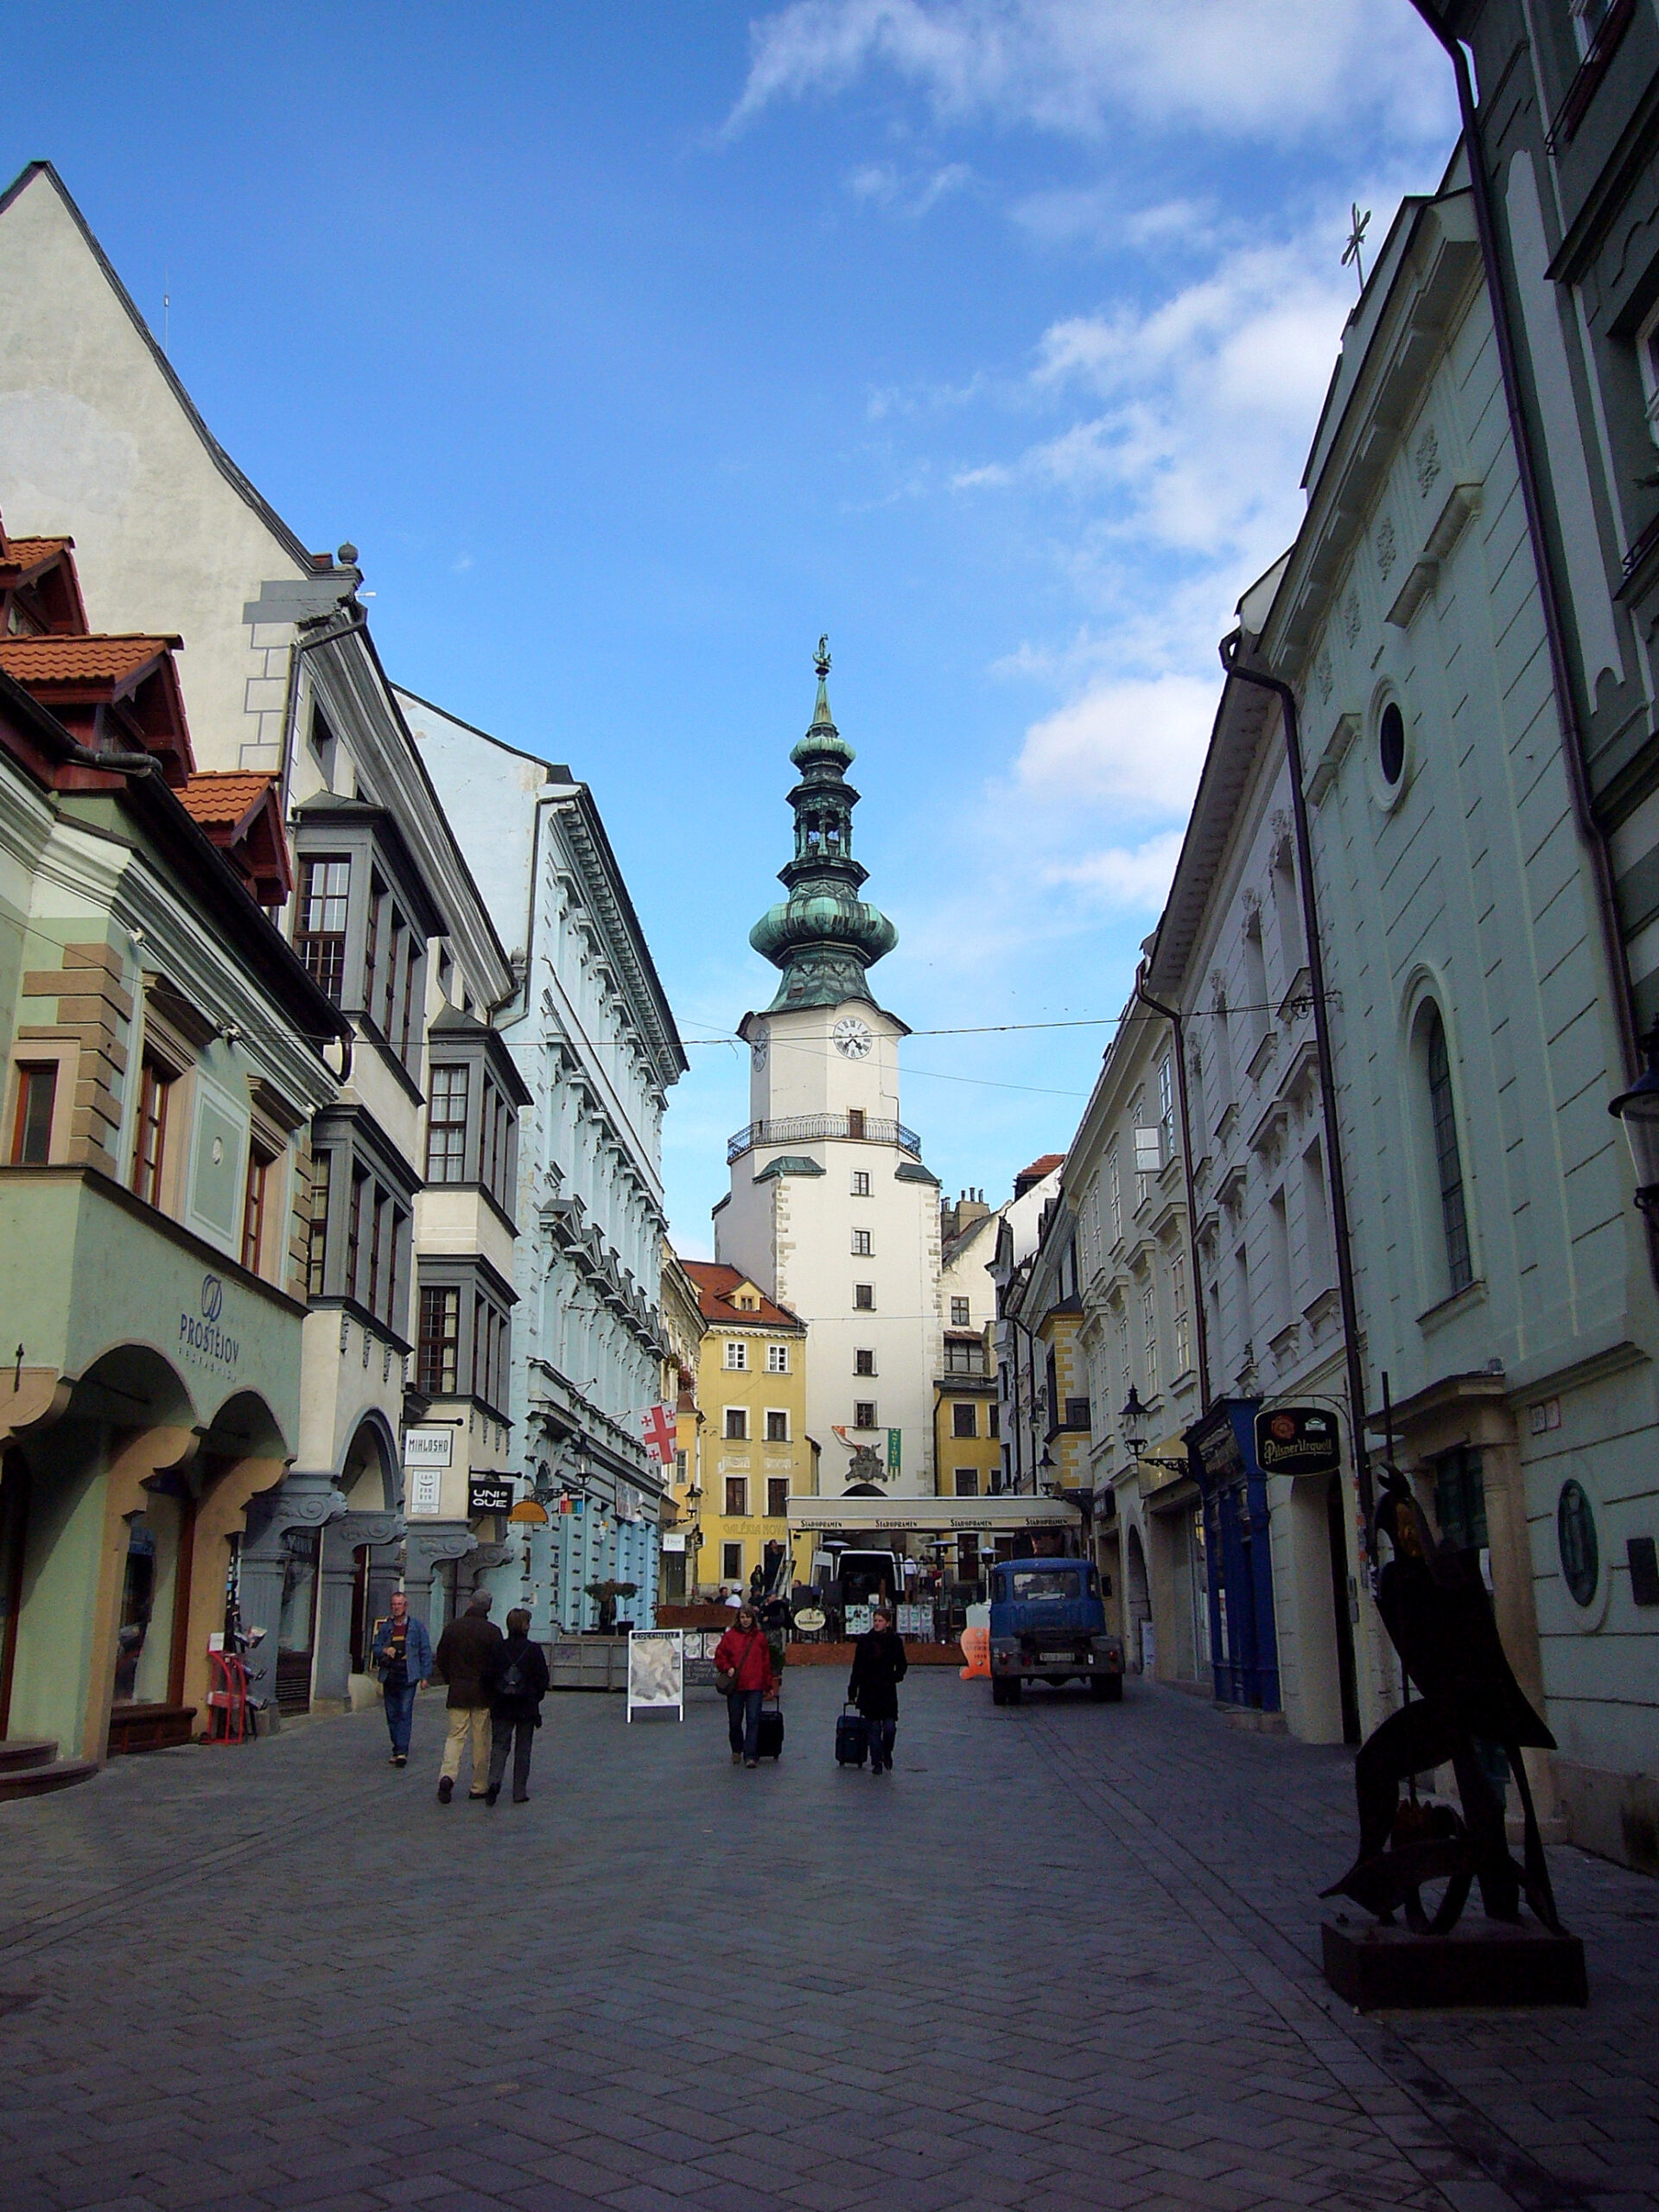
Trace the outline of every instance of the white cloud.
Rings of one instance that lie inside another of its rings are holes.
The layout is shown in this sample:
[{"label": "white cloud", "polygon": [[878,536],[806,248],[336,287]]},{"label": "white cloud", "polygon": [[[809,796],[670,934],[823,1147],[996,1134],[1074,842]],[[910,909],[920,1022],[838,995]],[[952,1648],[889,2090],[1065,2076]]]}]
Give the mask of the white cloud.
[{"label": "white cloud", "polygon": [[1172,673],[1145,680],[1108,680],[1096,683],[1074,702],[1030,726],[1014,766],[1015,785],[1025,794],[1071,808],[1097,806],[1141,815],[1166,815],[1184,810],[1191,800],[1214,715],[1220,673],[1214,681]]},{"label": "white cloud", "polygon": [[1048,883],[1072,885],[1109,906],[1138,908],[1154,913],[1160,909],[1174,872],[1184,836],[1183,830],[1176,829],[1159,833],[1134,847],[1113,846],[1090,854],[1077,861],[1052,865],[1045,873]]},{"label": "white cloud", "polygon": [[1080,243],[1104,248],[1128,247],[1141,252],[1211,251],[1224,242],[1224,224],[1213,201],[1179,198],[1142,207],[1125,207],[1122,193],[1105,184],[1092,187],[1058,188],[1029,194],[1014,204],[1009,212],[1014,221],[1041,246],[1062,246]]},{"label": "white cloud", "polygon": [[1123,116],[1148,125],[1194,121],[1227,136],[1281,142],[1331,130],[1364,111],[1397,137],[1450,136],[1450,72],[1406,1],[1383,8],[1375,0],[1163,0],[1154,8],[1140,0],[794,0],[752,26],[752,69],[728,128],[737,127],[774,101],[843,90],[866,73],[880,69],[921,92],[939,118],[1022,124],[1074,137],[1096,139]]},{"label": "white cloud", "polygon": [[973,171],[967,163],[952,162],[921,175],[906,176],[892,163],[867,163],[849,173],[845,187],[855,198],[880,206],[911,219],[919,219],[943,199],[963,188],[972,180]]}]

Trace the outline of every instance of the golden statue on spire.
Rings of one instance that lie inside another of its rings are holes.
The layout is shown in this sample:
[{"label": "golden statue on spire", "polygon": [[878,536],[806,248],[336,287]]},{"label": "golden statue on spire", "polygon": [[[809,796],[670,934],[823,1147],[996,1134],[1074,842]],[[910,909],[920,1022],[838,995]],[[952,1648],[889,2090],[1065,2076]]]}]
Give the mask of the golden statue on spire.
[{"label": "golden statue on spire", "polygon": [[831,659],[828,646],[827,632],[820,636],[815,656],[816,673],[821,681],[826,678],[831,665]]}]

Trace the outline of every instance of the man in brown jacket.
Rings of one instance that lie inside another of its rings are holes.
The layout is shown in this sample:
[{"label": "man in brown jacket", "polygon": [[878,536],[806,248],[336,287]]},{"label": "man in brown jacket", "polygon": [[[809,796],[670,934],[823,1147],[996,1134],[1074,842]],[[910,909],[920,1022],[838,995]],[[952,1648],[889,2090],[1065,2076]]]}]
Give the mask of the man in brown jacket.
[{"label": "man in brown jacket", "polygon": [[437,1645],[433,1670],[435,1677],[447,1684],[448,1730],[437,1792],[440,1802],[448,1804],[458,1776],[463,1745],[471,1738],[470,1797],[482,1802],[486,1791],[492,1736],[491,1695],[484,1682],[486,1658],[503,1641],[501,1630],[488,1620],[492,1594],[481,1589],[474,1593],[464,1614],[447,1625]]}]

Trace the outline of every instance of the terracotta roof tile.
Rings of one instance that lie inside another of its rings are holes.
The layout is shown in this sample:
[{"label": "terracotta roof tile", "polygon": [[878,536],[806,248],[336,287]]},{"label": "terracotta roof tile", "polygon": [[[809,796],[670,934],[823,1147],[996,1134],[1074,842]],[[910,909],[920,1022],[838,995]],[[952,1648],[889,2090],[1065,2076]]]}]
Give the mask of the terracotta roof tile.
[{"label": "terracotta roof tile", "polygon": [[0,639],[0,667],[23,685],[124,682],[181,641],[177,636],[102,635],[87,637],[59,636]]},{"label": "terracotta roof tile", "polygon": [[197,772],[176,794],[187,811],[200,824],[233,827],[243,820],[276,780],[271,774],[245,772]]},{"label": "terracotta roof tile", "polygon": [[804,1327],[798,1316],[771,1300],[754,1285],[761,1300],[758,1310],[741,1309],[731,1303],[731,1295],[741,1283],[753,1281],[730,1264],[687,1260],[683,1263],[698,1290],[700,1309],[705,1320],[747,1326]]},{"label": "terracotta roof tile", "polygon": [[0,569],[30,570],[73,547],[73,540],[69,537],[7,537],[0,531]]},{"label": "terracotta roof tile", "polygon": [[1057,1153],[1040,1156],[1022,1171],[1017,1179],[1025,1180],[1028,1179],[1043,1179],[1056,1168],[1063,1165],[1067,1155]]}]

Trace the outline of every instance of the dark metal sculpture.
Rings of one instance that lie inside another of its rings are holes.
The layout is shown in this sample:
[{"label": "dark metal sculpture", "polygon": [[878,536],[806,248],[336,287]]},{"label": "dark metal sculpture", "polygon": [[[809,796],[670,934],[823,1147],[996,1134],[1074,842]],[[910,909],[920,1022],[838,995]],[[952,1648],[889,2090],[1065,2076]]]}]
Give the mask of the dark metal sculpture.
[{"label": "dark metal sculpture", "polygon": [[[1393,1554],[1378,1578],[1377,1606],[1415,1696],[1379,1726],[1360,1750],[1355,1764],[1361,1848],[1353,1866],[1323,1896],[1345,1895],[1388,1925],[1401,1910],[1414,1931],[1442,1936],[1455,1925],[1474,1885],[1478,1885],[1487,1917],[1517,1923],[1522,1897],[1546,1929],[1561,1934],[1522,1752],[1523,1747],[1554,1748],[1554,1740],[1522,1693],[1503,1652],[1476,1554],[1434,1539],[1404,1477],[1389,1467],[1375,1514],[1372,1538],[1388,1536]],[[1520,1796],[1524,1822],[1523,1859],[1517,1864],[1508,1849],[1502,1800],[1483,1765],[1477,1741],[1502,1746]],[[1400,1801],[1401,1782],[1448,1762],[1454,1769],[1462,1808]],[[1441,1881],[1446,1885],[1436,1910],[1424,1908],[1422,1885]]]}]

